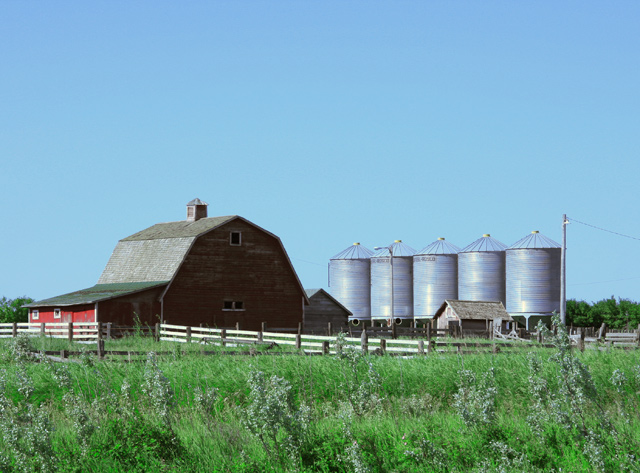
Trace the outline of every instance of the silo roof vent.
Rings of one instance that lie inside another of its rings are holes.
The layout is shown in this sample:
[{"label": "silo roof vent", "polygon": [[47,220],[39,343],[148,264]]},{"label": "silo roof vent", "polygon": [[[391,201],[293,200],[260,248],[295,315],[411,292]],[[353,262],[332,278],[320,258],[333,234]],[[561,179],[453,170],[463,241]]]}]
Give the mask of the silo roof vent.
[{"label": "silo roof vent", "polygon": [[536,231],[535,231],[530,234],[519,240],[507,249],[527,249],[550,248],[561,248],[560,244]]},{"label": "silo roof vent", "polygon": [[503,251],[508,247],[503,243],[490,236],[490,234],[484,234],[483,237],[475,241],[466,247],[461,250],[461,252],[490,252]]},{"label": "silo roof vent", "polygon": [[461,251],[459,247],[447,241],[443,238],[439,238],[435,241],[415,254],[418,255],[425,255],[448,254],[457,254]]},{"label": "silo roof vent", "polygon": [[331,258],[333,260],[356,259],[369,259],[373,255],[373,251],[363,246],[358,242],[342,251]]}]

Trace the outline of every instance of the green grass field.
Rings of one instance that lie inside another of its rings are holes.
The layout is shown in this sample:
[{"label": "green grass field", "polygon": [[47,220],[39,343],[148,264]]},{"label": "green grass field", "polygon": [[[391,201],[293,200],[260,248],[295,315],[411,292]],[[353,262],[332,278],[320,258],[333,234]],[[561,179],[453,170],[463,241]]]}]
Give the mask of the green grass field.
[{"label": "green grass field", "polygon": [[200,356],[199,347],[137,338],[107,342],[106,349],[170,353],[129,363],[118,360],[99,361],[89,351],[69,364],[24,356],[27,349],[80,350],[82,345],[69,345],[67,341],[19,338],[0,341],[0,471],[146,471],[259,472],[284,471],[330,472],[523,471],[640,471],[640,360],[639,351],[605,350],[570,351],[560,338],[555,349],[538,349],[477,355],[433,354],[413,358],[364,355],[348,350],[340,355],[311,357],[276,354],[269,356]]}]

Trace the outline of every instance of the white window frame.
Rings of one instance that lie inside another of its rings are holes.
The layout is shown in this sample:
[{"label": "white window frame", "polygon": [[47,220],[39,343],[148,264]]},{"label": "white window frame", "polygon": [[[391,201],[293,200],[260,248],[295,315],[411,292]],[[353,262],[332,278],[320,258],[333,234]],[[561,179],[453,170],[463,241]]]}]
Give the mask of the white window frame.
[{"label": "white window frame", "polygon": [[39,310],[32,310],[31,314],[32,316],[32,320],[39,320]]},{"label": "white window frame", "polygon": [[54,309],[53,316],[54,319],[61,319],[61,309]]},{"label": "white window frame", "polygon": [[[241,246],[242,244],[242,232],[236,231],[231,231],[230,234],[229,238],[229,242],[231,246]],[[233,243],[233,235],[236,234],[238,235],[239,242],[237,243]]]}]

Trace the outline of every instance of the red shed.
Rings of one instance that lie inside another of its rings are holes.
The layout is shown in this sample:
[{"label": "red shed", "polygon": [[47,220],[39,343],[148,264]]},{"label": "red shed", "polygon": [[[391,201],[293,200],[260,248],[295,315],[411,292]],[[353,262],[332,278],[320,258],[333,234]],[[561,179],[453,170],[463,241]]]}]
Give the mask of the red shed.
[{"label": "red shed", "polygon": [[207,204],[197,199],[187,203],[187,220],[157,224],[119,241],[96,285],[86,289],[29,304],[31,322],[110,322],[121,325],[132,325],[136,315],[142,323],[152,324],[162,320],[178,325],[231,327],[238,322],[245,330],[259,330],[261,322],[266,322],[268,327],[295,329],[303,319],[304,307],[309,301],[280,239],[273,234],[240,216],[207,217]]}]

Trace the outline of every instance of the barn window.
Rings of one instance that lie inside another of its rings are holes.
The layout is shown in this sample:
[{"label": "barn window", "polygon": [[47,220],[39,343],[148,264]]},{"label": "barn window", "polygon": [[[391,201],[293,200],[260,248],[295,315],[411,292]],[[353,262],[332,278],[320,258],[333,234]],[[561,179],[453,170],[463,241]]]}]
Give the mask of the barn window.
[{"label": "barn window", "polygon": [[60,319],[61,317],[61,310],[59,309],[54,309],[54,319]]},{"label": "barn window", "polygon": [[241,232],[230,232],[230,245],[235,246],[240,246],[241,244]]},{"label": "barn window", "polygon": [[223,306],[223,310],[244,310],[244,305],[242,301],[235,301],[225,300]]},{"label": "barn window", "polygon": [[32,320],[38,320],[39,318],[39,310],[33,310],[32,313]]}]

